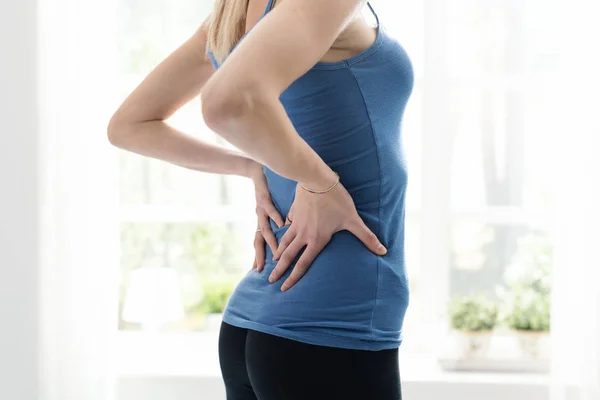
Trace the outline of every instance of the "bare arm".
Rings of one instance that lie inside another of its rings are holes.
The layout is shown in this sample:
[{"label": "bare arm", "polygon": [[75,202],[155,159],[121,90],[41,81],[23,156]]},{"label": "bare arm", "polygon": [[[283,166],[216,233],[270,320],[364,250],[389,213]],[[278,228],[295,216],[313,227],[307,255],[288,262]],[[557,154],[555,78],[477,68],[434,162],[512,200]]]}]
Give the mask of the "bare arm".
[{"label": "bare arm", "polygon": [[[365,0],[284,0],[257,25],[216,72],[206,58],[206,30],[202,28],[155,69],[125,101],[113,117],[109,126],[109,138],[113,144],[131,151],[201,171],[237,174],[254,177],[259,161],[281,175],[317,190],[328,188],[336,178],[333,172],[296,132],[278,98],[288,86],[309,69],[325,54],[341,31],[363,5]],[[276,222],[281,219],[272,204],[260,168],[260,179],[252,178],[261,190],[268,208],[258,214],[263,237],[268,230],[272,248],[280,259],[271,276],[272,281],[278,279],[288,267],[301,248],[306,247],[293,272],[282,287],[285,291],[301,277],[335,232],[346,230],[351,232],[376,254],[383,255],[387,251],[361,219],[348,192],[341,183],[323,197],[297,190],[293,206],[293,222],[277,247],[277,242],[270,229],[267,214]],[[164,121],[180,107],[201,93],[204,119],[210,128],[251,157],[208,145],[168,126]]]},{"label": "bare arm", "polygon": [[[329,187],[336,178],[333,172],[315,152],[298,135],[279,100],[281,93],[292,83],[318,62],[331,46],[339,34],[360,10],[366,0],[284,0],[263,19],[231,54],[219,69],[208,81],[202,92],[203,115],[208,126],[230,142],[279,174],[314,189],[321,190]],[[351,197],[341,183],[324,196],[314,195],[297,187],[293,203],[288,214],[289,227],[281,239],[273,260],[278,261],[269,278],[270,283],[278,282],[300,251],[304,250],[289,276],[281,286],[281,290],[286,291],[300,279],[334,234],[342,230],[350,231],[377,255],[384,256],[387,250],[359,216]]]},{"label": "bare arm", "polygon": [[279,174],[315,189],[328,188],[335,179],[333,172],[311,148],[299,137],[279,100],[279,96],[289,85],[313,66],[329,49],[339,34],[364,4],[364,0],[284,0],[260,22],[232,53],[207,83],[202,92],[203,115],[208,126],[227,140]]},{"label": "bare arm", "polygon": [[146,156],[159,159],[188,168],[205,172],[250,176],[257,168],[257,163],[245,155],[217,146],[212,145],[178,131],[164,122],[181,107],[199,95],[204,85],[214,73],[214,69],[205,54],[206,48],[206,31],[203,25],[197,32],[154,69],[128,97],[119,108],[111,119],[108,129],[109,140],[116,146]]}]

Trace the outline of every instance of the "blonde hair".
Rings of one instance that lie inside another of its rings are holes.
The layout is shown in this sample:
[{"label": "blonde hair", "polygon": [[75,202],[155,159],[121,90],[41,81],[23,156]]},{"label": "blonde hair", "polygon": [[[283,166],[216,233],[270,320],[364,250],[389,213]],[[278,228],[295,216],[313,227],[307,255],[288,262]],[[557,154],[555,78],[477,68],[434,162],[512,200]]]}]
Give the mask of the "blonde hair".
[{"label": "blonde hair", "polygon": [[246,27],[246,17],[249,0],[215,0],[215,6],[212,14],[209,20],[208,35],[208,46],[216,60],[220,63],[224,60],[234,46],[241,38],[244,35]]}]

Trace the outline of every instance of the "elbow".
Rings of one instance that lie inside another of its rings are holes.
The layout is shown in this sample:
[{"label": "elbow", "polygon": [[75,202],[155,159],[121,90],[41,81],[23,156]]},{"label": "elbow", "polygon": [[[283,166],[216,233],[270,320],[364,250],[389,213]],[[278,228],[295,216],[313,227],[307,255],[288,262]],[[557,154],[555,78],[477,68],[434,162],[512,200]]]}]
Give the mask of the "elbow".
[{"label": "elbow", "polygon": [[205,87],[201,95],[202,114],[207,127],[220,134],[225,134],[235,126],[245,121],[247,117],[255,113],[258,107],[265,101],[264,96],[264,92],[258,88],[235,88],[230,85],[213,85],[210,87]]},{"label": "elbow", "polygon": [[125,147],[125,143],[127,140],[129,128],[129,124],[124,120],[120,117],[118,113],[115,113],[110,120],[107,129],[107,136],[109,143],[116,147],[122,148]]},{"label": "elbow", "polygon": [[207,127],[216,132],[220,133],[227,128],[227,125],[241,118],[245,112],[244,110],[245,106],[239,97],[218,89],[203,90],[201,96],[202,116]]},{"label": "elbow", "polygon": [[123,123],[119,119],[115,113],[111,118],[107,127],[107,136],[109,143],[114,146],[118,147],[119,142],[121,141],[121,137],[123,132]]}]

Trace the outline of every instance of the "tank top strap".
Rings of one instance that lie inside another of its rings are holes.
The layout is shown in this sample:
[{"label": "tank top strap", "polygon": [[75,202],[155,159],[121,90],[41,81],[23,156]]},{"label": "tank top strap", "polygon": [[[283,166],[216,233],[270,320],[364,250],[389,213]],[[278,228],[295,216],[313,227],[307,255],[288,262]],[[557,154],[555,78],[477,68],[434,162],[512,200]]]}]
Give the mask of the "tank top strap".
[{"label": "tank top strap", "polygon": [[275,1],[276,0],[269,0],[265,10],[263,14],[263,17],[271,11],[274,5]]},{"label": "tank top strap", "polygon": [[377,27],[380,28],[380,21],[378,16],[371,4],[371,2],[367,1],[367,4],[370,10],[374,16],[377,24]]}]

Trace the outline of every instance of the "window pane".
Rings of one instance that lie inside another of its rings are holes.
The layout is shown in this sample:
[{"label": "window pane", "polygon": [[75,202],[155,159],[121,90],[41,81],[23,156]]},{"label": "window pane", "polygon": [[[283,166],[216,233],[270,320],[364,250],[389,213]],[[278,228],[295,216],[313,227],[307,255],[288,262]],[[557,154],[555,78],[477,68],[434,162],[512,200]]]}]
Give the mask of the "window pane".
[{"label": "window pane", "polygon": [[418,289],[421,284],[419,280],[419,274],[421,263],[420,258],[421,252],[420,241],[421,237],[420,222],[417,216],[408,215],[406,219],[405,232],[405,261],[410,287],[411,293]]},{"label": "window pane", "polygon": [[184,0],[175,2],[164,0],[119,0],[119,33],[120,66],[124,72],[146,74],[148,70],[159,62],[177,46],[197,29],[212,9],[213,1]]},{"label": "window pane", "polygon": [[407,201],[407,206],[412,210],[419,210],[421,206],[422,174],[422,156],[421,158],[422,140],[421,133],[423,128],[422,125],[422,90],[416,86],[407,106],[402,124],[402,139],[407,162],[408,174]]},{"label": "window pane", "polygon": [[556,60],[558,37],[552,18],[552,8],[540,0],[503,0],[497,1],[459,0],[452,3],[451,7],[445,7],[447,21],[452,21],[441,34],[440,39],[444,40],[448,74],[451,78],[469,81],[485,81],[491,78],[519,77],[524,74],[529,75],[551,71],[557,67]]},{"label": "window pane", "polygon": [[497,300],[497,291],[498,285],[504,285],[514,277],[523,274],[538,274],[549,273],[552,250],[552,243],[546,232],[526,226],[496,224],[464,220],[454,221],[452,232],[452,245],[450,283],[450,296],[453,297],[480,293]]},{"label": "window pane", "polygon": [[[189,1],[169,2],[165,0],[142,1],[138,0],[119,0],[120,12],[119,56],[120,64],[120,97],[125,98],[142,80],[150,71],[184,41],[193,34],[210,11],[213,2]],[[120,181],[121,203],[125,205],[148,204],[166,206],[207,206],[220,204],[225,188],[225,179],[212,175],[202,174],[155,160],[151,160],[129,153],[121,153],[120,158]],[[207,129],[202,120],[199,99],[195,99],[177,112],[168,122],[174,127],[213,143],[217,142],[215,135]]]},{"label": "window pane", "polygon": [[254,188],[250,179],[234,176],[223,176],[198,172],[175,166],[159,160],[154,160],[129,153],[121,152],[120,157],[120,190],[121,204],[125,206],[140,205],[193,207],[207,208],[223,205],[232,205],[252,211],[254,204]]},{"label": "window pane", "polygon": [[422,323],[421,318],[424,314],[420,311],[426,305],[420,300],[426,297],[421,295],[423,291],[427,291],[427,287],[426,282],[422,282],[420,274],[421,260],[421,232],[419,218],[415,216],[408,215],[406,220],[405,237],[405,260],[408,278],[409,279],[410,303],[405,319],[403,327],[403,336],[411,339],[402,345],[406,348],[408,345],[409,351],[415,350],[413,347],[416,341],[412,339],[418,336],[422,327]]},{"label": "window pane", "polygon": [[481,331],[492,330],[505,333],[496,336],[489,348],[478,355],[498,364],[498,369],[506,361],[521,363],[535,358],[539,368],[545,369],[546,351],[543,345],[527,345],[514,333],[526,331],[542,333],[550,331],[552,264],[553,243],[547,233],[531,226],[490,223],[471,220],[455,220],[452,229],[452,245],[449,296],[445,318],[448,323],[447,335],[442,341],[443,345],[437,350],[442,358],[467,359],[473,355],[474,349],[464,341],[469,335],[457,334],[456,330]]},{"label": "window pane", "polygon": [[544,102],[542,97],[548,90],[537,91],[533,89],[526,92],[518,90],[499,91],[489,88],[461,88],[454,91],[454,111],[455,125],[449,128],[449,134],[453,134],[452,163],[452,204],[455,209],[479,209],[487,207],[550,207],[552,203],[551,188],[555,160],[550,157],[555,128],[547,122],[548,102]]},{"label": "window pane", "polygon": [[120,153],[120,168],[121,178],[120,182],[121,204],[126,205],[148,204],[152,205],[171,206],[169,205],[203,207],[220,205],[223,192],[226,186],[225,181],[217,176],[196,172],[168,164],[164,162],[143,157],[130,153]]},{"label": "window pane", "polygon": [[424,27],[424,6],[422,1],[401,1],[375,0],[371,2],[380,19],[382,25],[390,35],[396,38],[407,51],[415,69],[415,77],[417,81],[421,80],[423,75]]},{"label": "window pane", "polygon": [[[122,311],[128,301],[133,304],[163,307],[179,300],[175,298],[167,298],[167,294],[173,297],[181,296],[182,305],[186,315],[185,321],[181,322],[175,317],[170,329],[185,330],[201,329],[205,311],[203,307],[206,302],[207,285],[218,283],[226,284],[231,287],[251,268],[254,252],[252,244],[254,235],[254,224],[249,223],[171,224],[149,223],[123,223],[121,230],[121,258],[122,274],[120,304]],[[177,275],[177,287],[159,286],[148,278],[141,278],[133,272],[140,269],[152,269],[158,268],[173,268]],[[131,324],[121,318],[120,323],[121,329],[135,329],[139,326],[138,322]],[[142,309],[136,313],[142,314],[139,319],[134,312],[130,320],[144,319],[144,313],[152,311]],[[163,320],[161,326],[171,321]]]},{"label": "window pane", "polygon": [[558,70],[556,36],[551,34],[553,19],[549,9],[537,0],[516,0],[484,2],[472,0],[461,0],[446,8],[448,20],[452,22],[436,37],[444,42],[445,62],[443,73],[447,76],[448,91],[452,100],[448,106],[453,119],[448,127],[448,132],[454,139],[452,151],[452,204],[455,209],[480,209],[488,207],[509,207],[550,208],[552,204],[551,189],[554,163],[548,154],[553,154],[554,141],[559,132],[549,116],[558,110],[553,91],[555,87],[552,77]]},{"label": "window pane", "polygon": [[412,210],[418,210],[421,205],[421,151],[423,111],[421,82],[423,73],[423,4],[419,2],[398,2],[378,0],[371,2],[380,19],[382,25],[390,35],[397,39],[407,52],[413,65],[415,76],[415,86],[406,108],[402,128],[402,138],[408,164],[409,183],[407,193],[407,206]]}]

